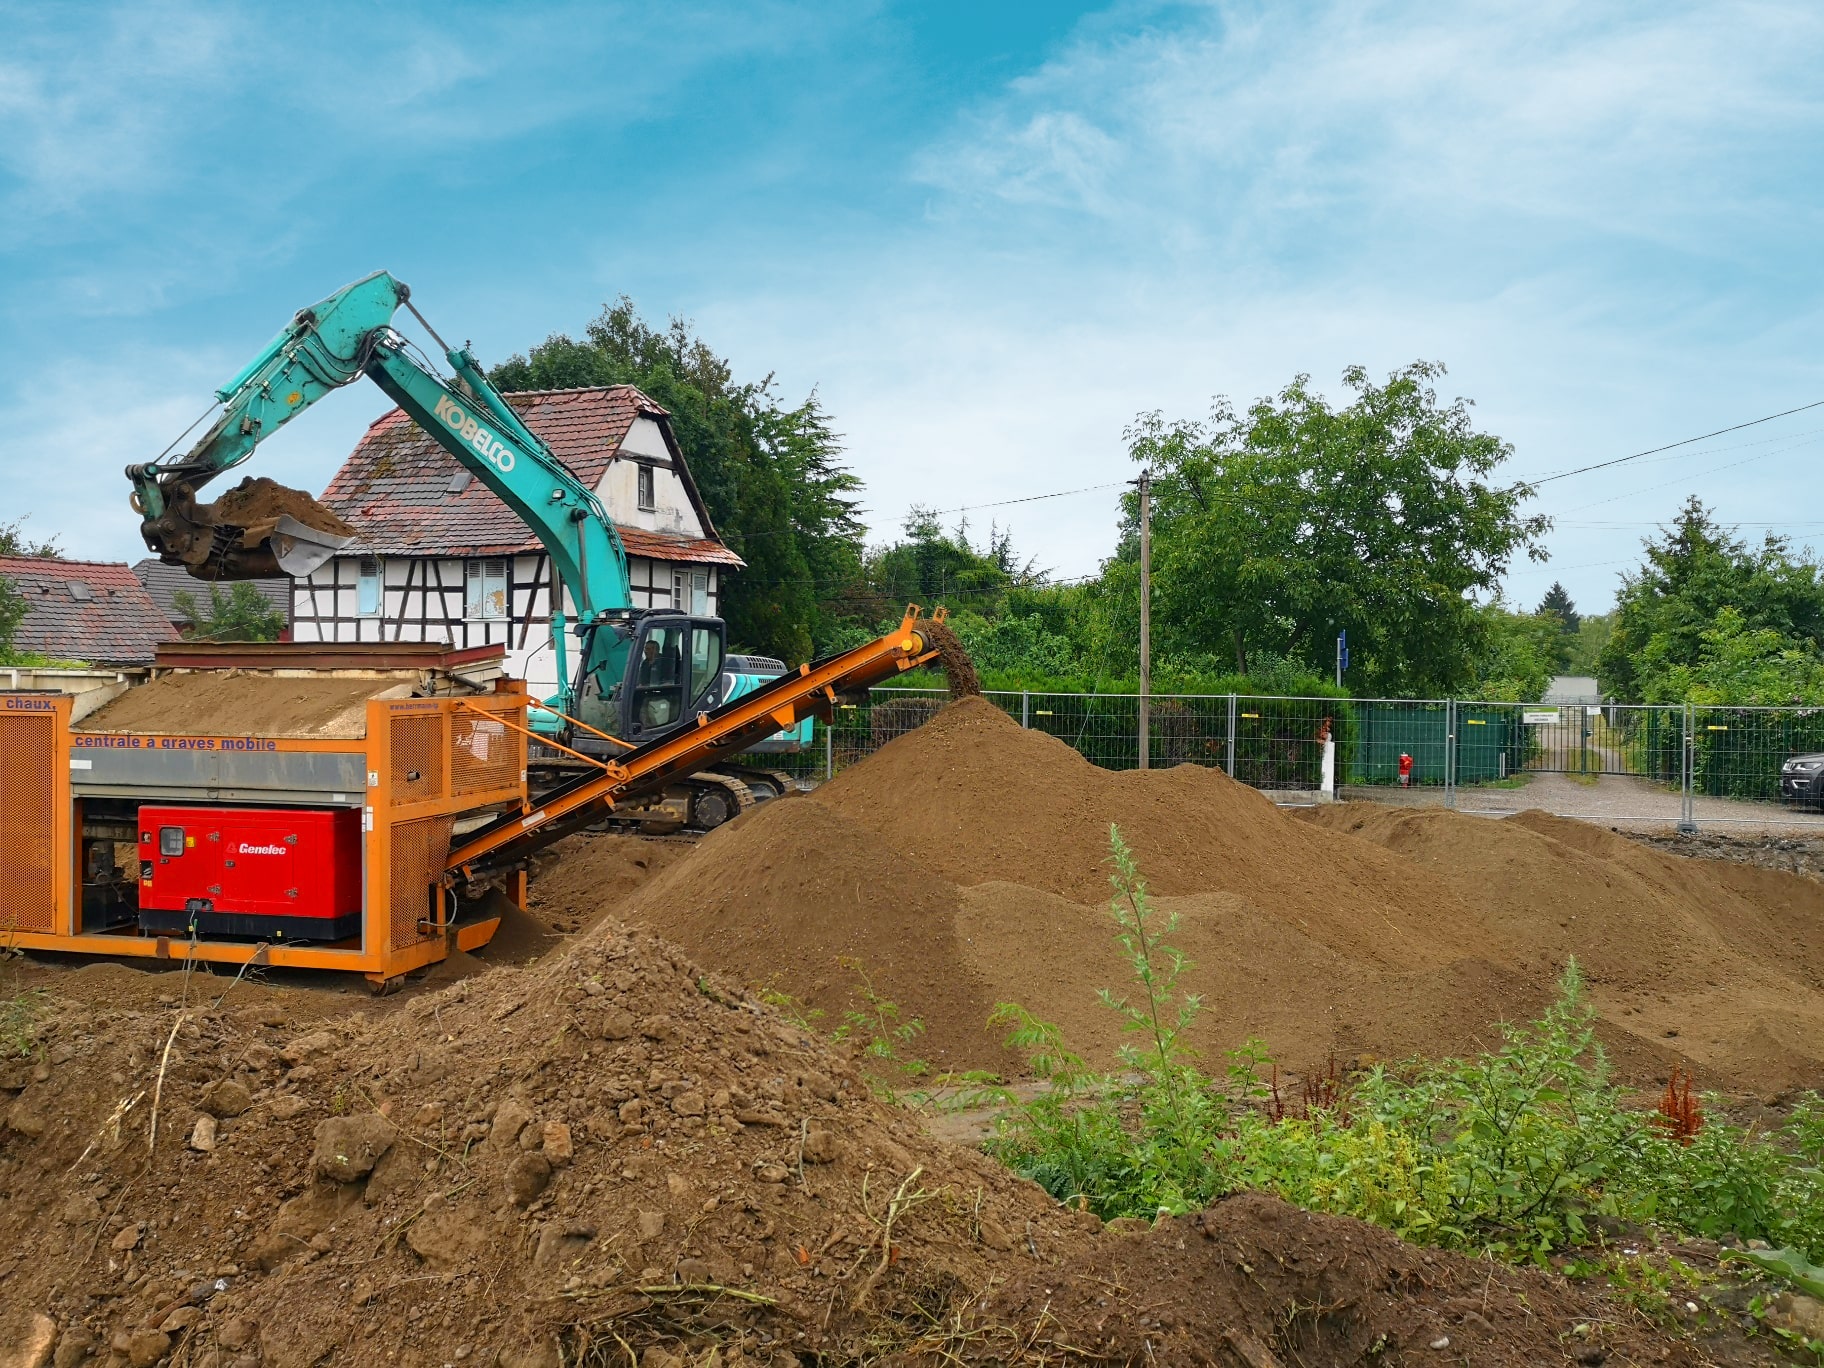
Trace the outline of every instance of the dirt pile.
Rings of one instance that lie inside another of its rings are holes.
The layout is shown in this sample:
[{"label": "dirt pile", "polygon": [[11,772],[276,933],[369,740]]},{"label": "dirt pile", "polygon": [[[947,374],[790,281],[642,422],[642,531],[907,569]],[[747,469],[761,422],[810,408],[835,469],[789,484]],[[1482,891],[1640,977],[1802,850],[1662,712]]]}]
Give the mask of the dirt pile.
[{"label": "dirt pile", "polygon": [[1496,822],[1441,810],[1419,811],[1351,804],[1313,812],[1312,823],[1374,841],[1451,886],[1474,911],[1477,940],[1491,958],[1520,965],[1576,954],[1591,982],[1593,999],[1612,1029],[1609,1035],[1656,1049],[1674,1047],[1710,1077],[1745,1083],[1767,1092],[1818,1085],[1824,1071],[1824,945],[1816,935],[1824,890],[1815,880],[1751,865],[1679,858],[1587,823],[1530,811]]},{"label": "dirt pile", "polygon": [[823,1027],[836,1026],[860,980],[850,961],[871,977],[877,992],[923,1020],[927,1028],[916,1052],[939,1065],[958,1067],[1011,1065],[985,1027],[995,1001],[974,969],[957,931],[961,891],[941,875],[900,852],[828,806],[800,798],[773,801],[706,837],[690,858],[666,870],[627,900],[620,915],[657,928],[714,966],[746,983],[785,992],[824,1014]]},{"label": "dirt pile", "polygon": [[1426,1251],[1359,1222],[1305,1212],[1261,1194],[1243,1194],[1188,1218],[1163,1221],[1148,1232],[1100,1241],[1059,1269],[1024,1272],[992,1297],[992,1313],[1009,1324],[1033,1326],[1033,1341],[1059,1357],[1075,1355],[1123,1364],[1348,1365],[1428,1361],[1483,1364],[1740,1362],[1732,1353],[1714,1357],[1697,1343],[1669,1345],[1638,1316],[1612,1321],[1590,1317],[1589,1293],[1538,1271]]},{"label": "dirt pile", "polygon": [[55,1363],[317,1368],[373,1364],[556,1368],[562,1364],[733,1365],[876,1362],[900,1352],[961,1363],[1057,1362],[1056,1344],[1105,1347],[1104,1363],[1220,1362],[1218,1344],[1278,1344],[1308,1364],[1354,1361],[1363,1324],[1387,1336],[1383,1349],[1420,1350],[1434,1334],[1463,1335],[1481,1363],[1536,1363],[1577,1324],[1597,1325],[1607,1347],[1683,1353],[1588,1292],[1445,1255],[1416,1252],[1359,1223],[1308,1219],[1248,1198],[1133,1239],[1112,1235],[976,1153],[931,1140],[911,1114],[874,1101],[846,1058],[655,938],[607,922],[531,969],[497,969],[393,1008],[299,1021],[260,986],[162,975],[171,992],[154,1008],[46,1003],[30,1027],[30,1057],[0,1064],[0,1343],[54,1345]]},{"label": "dirt pile", "polygon": [[306,526],[340,537],[353,537],[357,530],[338,515],[306,492],[285,486],[267,477],[246,477],[236,486],[201,508],[208,520],[219,525],[244,527],[250,530],[268,530],[282,516],[290,516]]},{"label": "dirt pile", "polygon": [[[272,1008],[194,995],[186,1012],[60,1008],[39,1023],[38,1058],[0,1071],[1,1330],[23,1336],[31,1314],[50,1315],[62,1334],[149,1364],[163,1354],[221,1349],[272,1365],[372,1362],[365,1350],[381,1343],[400,1365],[456,1361],[553,1364],[559,1335],[574,1363],[590,1333],[656,1342],[708,1327],[762,1363],[845,1340],[855,1326],[990,1282],[1007,1258],[1052,1260],[1080,1246],[1094,1220],[1065,1211],[979,1154],[929,1141],[912,1116],[875,1102],[845,1058],[651,937],[608,924],[531,969],[496,969],[372,1019],[359,1013],[301,1030]],[[160,1141],[148,1161],[148,1132],[156,1096]]]},{"label": "dirt pile", "polygon": [[1113,1049],[1118,1023],[1094,992],[1128,982],[1108,915],[1108,826],[1119,824],[1162,908],[1181,922],[1172,940],[1196,961],[1183,986],[1206,996],[1194,1042],[1212,1058],[1258,1034],[1282,1062],[1297,1069],[1365,1056],[1457,1053],[1495,1042],[1498,1021],[1528,1017],[1550,1001],[1567,958],[1576,954],[1588,971],[1604,1037],[1624,1078],[1651,1085],[1676,1061],[1695,1062],[1705,1083],[1769,1092],[1824,1081],[1824,951],[1794,945],[1824,909],[1824,886],[1771,871],[1715,866],[1700,878],[1691,865],[1578,823],[1491,822],[1452,814],[1340,806],[1304,822],[1214,769],[1103,772],[1054,737],[1022,729],[983,699],[964,699],[803,799],[767,806],[717,832],[628,903],[624,912],[748,983],[772,984],[834,1014],[853,997],[836,957],[859,959],[881,992],[932,1028],[919,1049],[935,1062],[1002,1069],[1006,1058],[981,1027],[990,1003],[1016,999],[1096,1054]]},{"label": "dirt pile", "polygon": [[619,906],[628,895],[656,875],[690,855],[695,845],[683,839],[653,838],[601,833],[583,833],[565,838],[539,857],[531,879],[530,910],[552,933],[565,934],[587,929],[601,916]]},{"label": "dirt pile", "polygon": [[74,725],[77,732],[357,739],[365,736],[368,700],[412,697],[413,686],[388,677],[280,676],[229,671],[170,672],[127,692]]}]

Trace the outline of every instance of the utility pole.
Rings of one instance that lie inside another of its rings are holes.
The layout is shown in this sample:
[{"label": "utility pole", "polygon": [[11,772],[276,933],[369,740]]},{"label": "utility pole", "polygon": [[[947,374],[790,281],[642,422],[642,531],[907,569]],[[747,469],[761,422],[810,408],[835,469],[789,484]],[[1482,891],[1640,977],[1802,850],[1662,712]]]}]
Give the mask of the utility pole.
[{"label": "utility pole", "polygon": [[1137,481],[1140,530],[1140,607],[1138,745],[1138,767],[1143,770],[1150,769],[1150,486],[1150,471],[1143,471]]}]

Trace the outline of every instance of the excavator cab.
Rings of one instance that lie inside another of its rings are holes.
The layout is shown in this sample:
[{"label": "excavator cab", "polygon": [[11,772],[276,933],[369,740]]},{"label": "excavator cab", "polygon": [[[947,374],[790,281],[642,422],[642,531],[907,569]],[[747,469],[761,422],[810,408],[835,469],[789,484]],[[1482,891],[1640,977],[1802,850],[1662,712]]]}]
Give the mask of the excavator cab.
[{"label": "excavator cab", "polygon": [[[616,632],[616,641],[585,673],[577,692],[578,720],[635,745],[654,740],[722,704],[726,628],[720,619],[661,612],[645,615],[625,625],[596,629]],[[590,752],[597,750],[586,733],[576,737],[577,748]],[[624,663],[618,672],[611,667],[617,655]]]}]

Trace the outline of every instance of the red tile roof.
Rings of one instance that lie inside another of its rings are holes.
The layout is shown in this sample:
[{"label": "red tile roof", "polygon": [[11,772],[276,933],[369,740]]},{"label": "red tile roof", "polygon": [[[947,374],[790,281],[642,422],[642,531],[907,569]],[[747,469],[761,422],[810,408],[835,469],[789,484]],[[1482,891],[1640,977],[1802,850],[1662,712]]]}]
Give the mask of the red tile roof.
[{"label": "red tile roof", "polygon": [[[452,492],[452,478],[463,471],[447,451],[397,408],[376,420],[329,484],[321,501],[360,531],[349,551],[393,555],[504,555],[543,549],[528,527],[478,480]],[[632,385],[513,393],[504,397],[524,421],[583,483],[595,488],[639,416],[667,420],[666,411]],[[623,526],[620,530],[631,554],[740,566],[744,562],[716,539],[679,539]],[[711,526],[686,470],[683,478],[706,528]]]},{"label": "red tile roof", "polygon": [[716,564],[741,567],[746,563],[724,544],[716,540],[687,538],[630,527],[617,525],[625,549],[630,556],[641,556],[659,560]]},{"label": "red tile roof", "polygon": [[78,660],[100,664],[151,664],[157,643],[175,640],[178,636],[126,563],[73,561],[28,557],[0,557],[0,573],[25,600],[28,609],[15,639],[16,648],[62,660]]}]

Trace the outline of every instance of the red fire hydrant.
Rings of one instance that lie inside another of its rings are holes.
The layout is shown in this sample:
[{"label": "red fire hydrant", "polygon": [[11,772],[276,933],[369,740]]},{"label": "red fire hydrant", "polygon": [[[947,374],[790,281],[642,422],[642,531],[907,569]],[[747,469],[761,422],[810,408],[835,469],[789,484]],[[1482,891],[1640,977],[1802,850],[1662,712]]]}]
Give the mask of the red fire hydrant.
[{"label": "red fire hydrant", "polygon": [[1399,786],[1404,787],[1410,786],[1413,764],[1413,757],[1407,753],[1401,753],[1398,760]]}]

